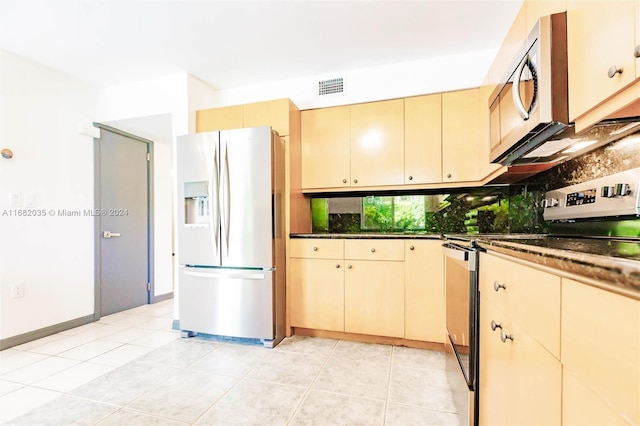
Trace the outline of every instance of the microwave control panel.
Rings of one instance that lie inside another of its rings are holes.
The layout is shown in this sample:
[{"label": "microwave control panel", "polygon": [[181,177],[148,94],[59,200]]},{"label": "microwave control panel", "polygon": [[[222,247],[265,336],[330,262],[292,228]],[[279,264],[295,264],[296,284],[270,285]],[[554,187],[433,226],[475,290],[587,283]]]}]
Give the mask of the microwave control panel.
[{"label": "microwave control panel", "polygon": [[547,192],[543,203],[545,220],[567,220],[585,218],[612,217],[630,215],[640,215],[640,167],[619,173]]}]

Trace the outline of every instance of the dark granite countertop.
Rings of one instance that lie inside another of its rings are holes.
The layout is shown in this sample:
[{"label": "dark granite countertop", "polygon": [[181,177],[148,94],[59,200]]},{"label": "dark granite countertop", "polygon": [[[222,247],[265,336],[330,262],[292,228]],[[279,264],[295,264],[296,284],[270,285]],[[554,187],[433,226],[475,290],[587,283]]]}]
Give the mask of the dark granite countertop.
[{"label": "dark granite countertop", "polygon": [[602,282],[607,289],[633,298],[640,299],[640,244],[632,241],[619,241],[573,238],[559,238],[540,235],[534,236],[521,236],[514,238],[512,236],[492,237],[477,236],[476,240],[481,247],[489,251],[493,251],[555,269],[592,281]]},{"label": "dark granite countertop", "polygon": [[391,233],[387,234],[377,233],[330,233],[303,233],[305,234],[294,233],[290,234],[290,238],[312,238],[335,239],[443,239],[442,234],[436,234],[422,233],[416,232],[418,233]]}]

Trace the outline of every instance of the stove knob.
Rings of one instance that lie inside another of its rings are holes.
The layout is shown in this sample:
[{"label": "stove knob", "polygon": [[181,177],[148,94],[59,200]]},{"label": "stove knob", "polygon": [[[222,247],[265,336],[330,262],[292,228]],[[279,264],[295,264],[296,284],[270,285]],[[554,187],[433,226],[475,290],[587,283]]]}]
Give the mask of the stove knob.
[{"label": "stove knob", "polygon": [[615,190],[616,195],[623,196],[630,195],[631,191],[629,184],[616,184]]},{"label": "stove knob", "polygon": [[556,198],[548,198],[544,200],[544,207],[547,208],[557,207],[559,204],[559,200]]},{"label": "stove knob", "polygon": [[607,198],[615,197],[616,193],[616,187],[614,186],[603,186],[601,190],[601,196]]}]

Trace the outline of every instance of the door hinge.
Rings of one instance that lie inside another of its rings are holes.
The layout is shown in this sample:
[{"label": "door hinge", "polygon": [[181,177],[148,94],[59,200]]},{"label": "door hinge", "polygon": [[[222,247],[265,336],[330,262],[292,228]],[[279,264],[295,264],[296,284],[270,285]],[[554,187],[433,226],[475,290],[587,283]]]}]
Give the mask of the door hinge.
[{"label": "door hinge", "polygon": [[150,155],[149,151],[146,155],[147,159],[147,161],[150,161]]},{"label": "door hinge", "polygon": [[147,291],[150,291],[151,290],[151,286],[149,281],[147,284]]}]

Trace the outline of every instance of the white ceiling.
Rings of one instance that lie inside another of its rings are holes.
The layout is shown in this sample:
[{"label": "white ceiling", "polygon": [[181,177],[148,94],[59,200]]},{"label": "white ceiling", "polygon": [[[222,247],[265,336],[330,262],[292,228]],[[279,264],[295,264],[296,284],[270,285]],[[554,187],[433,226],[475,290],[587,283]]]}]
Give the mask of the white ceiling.
[{"label": "white ceiling", "polygon": [[181,72],[188,72],[218,89],[250,86],[263,83],[425,59],[473,51],[498,48],[522,2],[517,0],[328,1],[301,1],[126,0],[0,0],[0,47],[102,87]]}]

